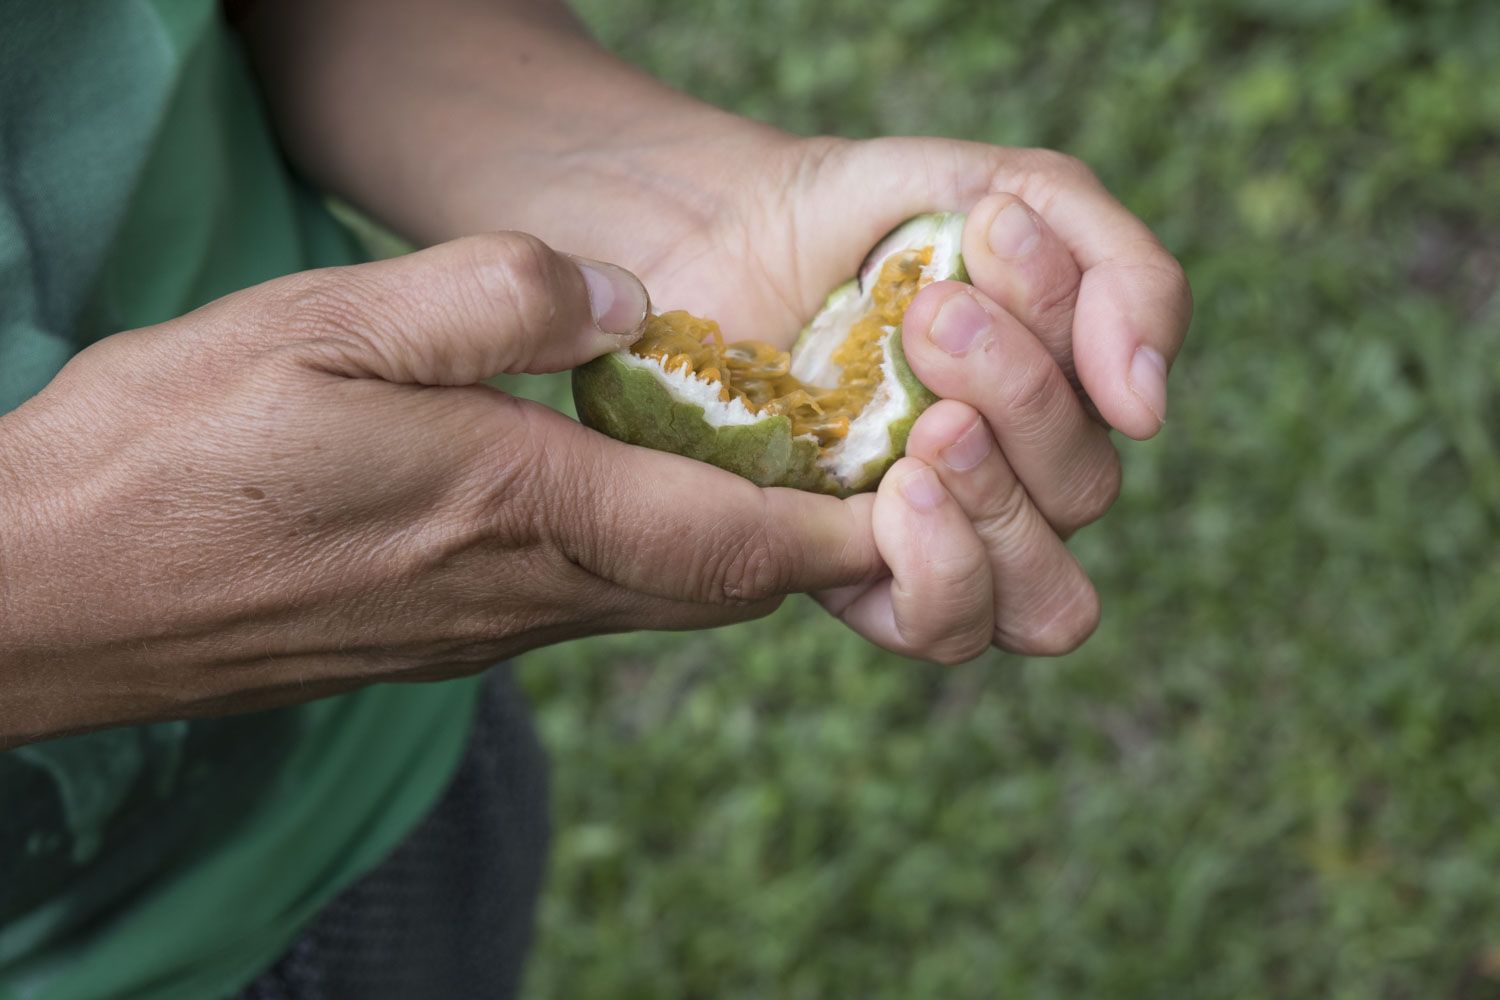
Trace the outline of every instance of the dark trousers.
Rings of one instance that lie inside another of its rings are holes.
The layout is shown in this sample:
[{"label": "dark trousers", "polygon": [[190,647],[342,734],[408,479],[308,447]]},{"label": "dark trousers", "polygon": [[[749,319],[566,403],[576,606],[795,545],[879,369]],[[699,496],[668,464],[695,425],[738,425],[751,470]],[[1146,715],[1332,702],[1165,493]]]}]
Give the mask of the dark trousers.
[{"label": "dark trousers", "polygon": [[336,897],[275,964],[238,995],[238,1000],[419,1000],[426,998],[508,998],[517,994],[544,867],[549,832],[545,758],[507,664],[492,668],[484,688],[470,745],[454,779],[432,811],[386,860]]}]

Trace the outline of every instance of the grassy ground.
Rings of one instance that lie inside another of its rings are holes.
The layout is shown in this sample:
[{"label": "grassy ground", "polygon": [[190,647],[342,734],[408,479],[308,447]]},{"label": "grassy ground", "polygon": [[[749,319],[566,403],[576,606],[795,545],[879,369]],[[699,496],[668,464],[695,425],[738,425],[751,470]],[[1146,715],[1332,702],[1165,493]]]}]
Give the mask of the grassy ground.
[{"label": "grassy ground", "polygon": [[580,6],[605,42],[695,94],[800,131],[931,133],[1062,148],[1085,158],[1185,261],[1200,303],[1192,339],[1174,375],[1171,420],[1159,440],[1125,447],[1126,487],[1117,511],[1075,541],[1107,608],[1098,637],[1062,662],[995,656],[959,670],[930,669],[872,650],[800,602],[759,623],[707,635],[606,637],[530,655],[523,670],[553,755],[558,834],[529,988],[531,997],[1500,997],[1500,238],[1500,4],[1385,0],[1051,3],[1040,0],[589,0]]}]

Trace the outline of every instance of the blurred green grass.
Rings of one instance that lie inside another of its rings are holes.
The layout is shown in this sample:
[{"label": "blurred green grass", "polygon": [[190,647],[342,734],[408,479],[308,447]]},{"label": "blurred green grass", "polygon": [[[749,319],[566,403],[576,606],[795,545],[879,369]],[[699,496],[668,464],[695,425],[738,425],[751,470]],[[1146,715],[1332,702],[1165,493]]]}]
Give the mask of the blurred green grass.
[{"label": "blurred green grass", "polygon": [[1090,645],[1060,662],[995,656],[956,670],[930,668],[875,651],[798,601],[763,622],[707,634],[614,636],[539,651],[522,662],[553,764],[557,835],[528,989],[530,997],[1500,997],[1500,131],[1500,4],[1355,0],[1075,3],[937,0],[584,0],[578,6],[606,44],[683,88],[722,105],[802,132],[935,134],[1062,149],[1083,157],[1185,262],[1199,301],[1192,337],[1174,373],[1171,418],[1158,440],[1123,446],[1127,483],[1116,511],[1073,543],[1102,591],[1105,621]]}]

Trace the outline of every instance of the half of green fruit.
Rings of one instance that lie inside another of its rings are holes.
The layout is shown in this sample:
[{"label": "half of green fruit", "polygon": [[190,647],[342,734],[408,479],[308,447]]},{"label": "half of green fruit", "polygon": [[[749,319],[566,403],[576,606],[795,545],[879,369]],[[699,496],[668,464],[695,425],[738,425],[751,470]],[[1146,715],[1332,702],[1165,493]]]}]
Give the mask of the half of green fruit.
[{"label": "half of green fruit", "polygon": [[915,291],[938,279],[967,280],[960,252],[964,215],[944,212],[913,218],[880,241],[861,266],[858,277],[835,289],[788,353],[756,340],[725,345],[716,324],[679,312],[650,317],[645,336],[629,349],[603,356],[573,370],[573,394],[581,422],[620,440],[705,461],[764,486],[786,486],[841,496],[872,489],[903,451],[913,422],[935,398],[909,369],[901,344],[901,318]]}]

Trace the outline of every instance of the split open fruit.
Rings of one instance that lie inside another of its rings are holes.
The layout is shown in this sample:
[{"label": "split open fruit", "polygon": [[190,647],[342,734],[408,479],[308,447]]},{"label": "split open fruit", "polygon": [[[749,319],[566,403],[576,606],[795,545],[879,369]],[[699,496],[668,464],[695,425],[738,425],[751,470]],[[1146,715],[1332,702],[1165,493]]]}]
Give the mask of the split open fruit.
[{"label": "split open fruit", "polygon": [[764,486],[786,486],[843,496],[872,488],[903,451],[912,423],[935,398],[911,373],[901,346],[901,322],[907,306],[920,288],[937,279],[966,280],[960,250],[964,215],[947,213],[916,217],[896,229],[873,249],[855,278],[834,290],[789,352],[759,340],[725,343],[716,323],[677,311],[649,317],[645,334],[631,348],[597,358],[573,371],[573,393],[581,422],[622,441],[676,453],[713,464]]}]

